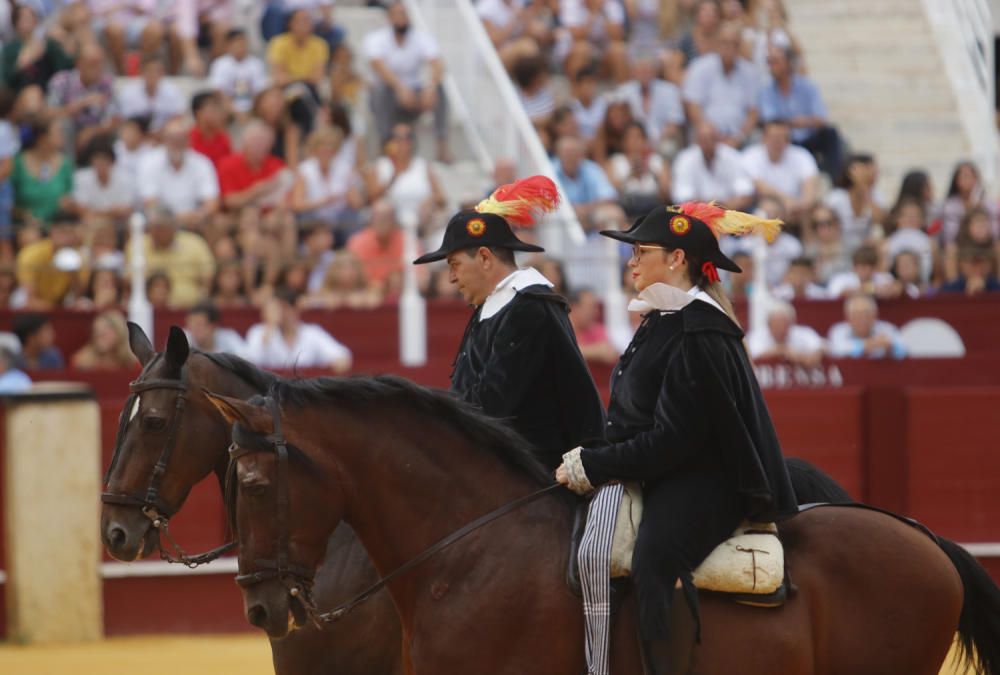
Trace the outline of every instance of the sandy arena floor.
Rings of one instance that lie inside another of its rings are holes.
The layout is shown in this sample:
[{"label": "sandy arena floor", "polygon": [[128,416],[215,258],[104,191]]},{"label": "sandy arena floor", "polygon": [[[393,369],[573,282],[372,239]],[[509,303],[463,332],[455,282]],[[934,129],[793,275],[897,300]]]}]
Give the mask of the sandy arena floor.
[{"label": "sandy arena floor", "polygon": [[[0,673],[6,675],[273,675],[267,639],[257,635],[235,636],[160,637],[116,638],[93,644],[40,647],[22,647],[0,644]],[[942,669],[941,675],[965,675],[946,667]]]}]

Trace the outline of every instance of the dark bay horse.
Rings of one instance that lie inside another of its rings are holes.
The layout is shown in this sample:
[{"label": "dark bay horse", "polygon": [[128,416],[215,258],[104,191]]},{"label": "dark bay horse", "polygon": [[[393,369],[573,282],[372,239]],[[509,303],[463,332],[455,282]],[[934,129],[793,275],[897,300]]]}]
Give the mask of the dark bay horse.
[{"label": "dark bay horse", "polygon": [[[162,451],[170,443],[171,451],[157,494],[167,517],[181,508],[192,486],[214,471],[222,484],[228,459],[229,429],[202,393],[204,387],[243,399],[266,391],[276,378],[235,357],[190,351],[185,334],[175,326],[171,331],[165,352],[157,354],[142,330],[130,323],[130,346],[144,367],[136,388],[143,389],[134,418],[130,409],[123,410],[117,459],[109,471],[108,493],[135,496],[141,502]],[[340,674],[347,675],[393,675],[400,673],[401,631],[394,607],[388,597],[378,598],[340,625],[321,631],[311,626],[284,639],[271,642],[275,670],[278,675]],[[316,580],[315,595],[325,603],[338,603],[376,580],[376,573],[354,533],[347,525],[337,528],[324,545],[327,553]],[[158,532],[138,504],[106,503],[102,513],[102,538],[109,553],[119,560],[129,561],[152,554],[159,542]],[[186,405],[179,413],[176,402],[183,393]]]},{"label": "dark bay horse", "polygon": [[[273,637],[286,635],[294,618],[295,580],[267,572],[276,569],[314,570],[321,562],[327,535],[344,519],[352,525],[382,576],[399,567],[436,542],[482,515],[551,483],[514,432],[448,397],[394,377],[276,381],[267,398],[250,400],[208,396],[235,427],[229,507],[238,525],[245,602],[258,623]],[[937,675],[957,629],[968,661],[986,675],[1000,675],[1000,592],[973,558],[952,542],[936,539],[888,514],[848,507],[825,507],[805,512],[780,526],[795,591],[781,609],[752,609],[703,593],[701,597],[702,641],[693,651],[693,670],[702,675],[905,675]],[[584,670],[582,609],[564,582],[573,504],[557,493],[532,502],[478,530],[389,583],[388,588],[402,620],[406,655],[416,674],[577,675]],[[625,605],[615,628],[612,673],[641,674],[635,631],[634,609]]]}]

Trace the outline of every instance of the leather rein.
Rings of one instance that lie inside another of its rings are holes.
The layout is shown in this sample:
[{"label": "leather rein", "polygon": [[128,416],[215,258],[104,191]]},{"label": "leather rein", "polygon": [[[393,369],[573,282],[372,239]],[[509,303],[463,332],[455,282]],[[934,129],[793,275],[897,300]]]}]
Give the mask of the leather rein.
[{"label": "leather rein", "polygon": [[510,502],[474,520],[435,543],[351,599],[326,612],[320,612],[313,601],[311,593],[315,571],[289,562],[289,517],[288,444],[282,432],[279,406],[273,397],[267,396],[264,401],[272,417],[274,428],[273,434],[264,435],[250,431],[237,422],[233,429],[233,443],[230,448],[230,467],[227,473],[231,480],[235,478],[235,464],[241,457],[260,452],[273,452],[277,460],[277,494],[276,499],[277,549],[274,560],[259,559],[254,561],[255,570],[239,574],[235,582],[243,589],[275,578],[286,587],[290,595],[300,603],[310,619],[317,627],[338,621],[385,587],[388,583],[400,577],[438,553],[480,528],[562,487],[558,484],[553,484]]},{"label": "leather rein", "polygon": [[137,404],[138,396],[144,392],[164,389],[177,391],[174,414],[168,429],[164,445],[153,469],[145,494],[138,495],[105,491],[101,496],[101,502],[108,504],[139,507],[141,511],[151,522],[152,527],[164,536],[173,551],[166,550],[161,542],[158,547],[161,559],[171,563],[184,564],[191,569],[213,561],[237,547],[236,541],[229,542],[204,553],[193,555],[187,554],[171,535],[169,528],[169,519],[175,514],[175,510],[163,501],[159,493],[172,453],[175,447],[183,413],[187,402],[187,383],[186,368],[182,368],[179,380],[157,378],[144,380],[140,377],[129,384],[130,393],[121,416],[112,459],[104,478],[105,486],[109,482],[111,475],[119,460],[127,427],[131,420],[133,407]]}]

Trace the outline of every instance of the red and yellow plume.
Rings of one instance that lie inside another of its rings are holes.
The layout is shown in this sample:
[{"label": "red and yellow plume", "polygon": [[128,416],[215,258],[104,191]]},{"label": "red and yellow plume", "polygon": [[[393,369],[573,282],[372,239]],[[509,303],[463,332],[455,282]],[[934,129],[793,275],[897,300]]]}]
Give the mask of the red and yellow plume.
[{"label": "red and yellow plume", "polygon": [[723,209],[714,203],[686,202],[680,206],[681,211],[687,215],[700,220],[707,224],[717,237],[723,234],[740,236],[752,233],[762,236],[771,244],[780,232],[783,221],[775,219],[766,219],[742,212]]},{"label": "red and yellow plume", "polygon": [[536,175],[499,187],[486,199],[480,202],[475,208],[477,212],[498,215],[512,225],[527,227],[533,226],[537,217],[543,213],[552,212],[559,204],[559,195],[555,183],[550,179],[541,175]]}]

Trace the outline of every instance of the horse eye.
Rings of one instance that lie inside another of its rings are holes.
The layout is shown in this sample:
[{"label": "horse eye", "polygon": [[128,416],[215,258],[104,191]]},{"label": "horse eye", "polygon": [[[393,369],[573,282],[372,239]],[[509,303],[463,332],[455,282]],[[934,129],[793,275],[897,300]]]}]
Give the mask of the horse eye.
[{"label": "horse eye", "polygon": [[164,429],[166,425],[166,420],[161,417],[147,416],[142,419],[142,427],[148,431],[160,431]]}]

